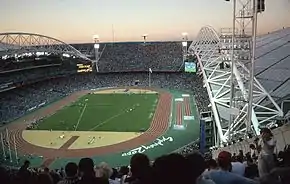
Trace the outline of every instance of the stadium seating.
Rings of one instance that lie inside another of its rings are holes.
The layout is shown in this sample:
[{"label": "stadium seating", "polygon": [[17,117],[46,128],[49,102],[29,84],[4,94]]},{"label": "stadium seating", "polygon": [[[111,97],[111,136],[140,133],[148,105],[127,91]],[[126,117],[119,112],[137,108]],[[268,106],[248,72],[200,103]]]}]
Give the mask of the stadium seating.
[{"label": "stadium seating", "polygon": [[182,47],[180,42],[158,42],[156,43],[125,43],[107,44],[102,52],[99,63],[99,68],[100,72],[107,72],[142,71],[148,71],[148,68],[150,68],[154,71],[178,71],[182,64]]}]

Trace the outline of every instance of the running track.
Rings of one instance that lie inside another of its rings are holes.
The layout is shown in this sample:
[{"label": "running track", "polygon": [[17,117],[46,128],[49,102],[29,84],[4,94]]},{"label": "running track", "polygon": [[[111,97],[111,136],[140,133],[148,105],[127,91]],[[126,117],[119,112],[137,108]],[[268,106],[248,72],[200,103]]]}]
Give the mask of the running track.
[{"label": "running track", "polygon": [[58,110],[78,99],[80,97],[88,93],[90,91],[82,91],[67,97],[60,101],[55,103],[44,109],[38,111],[30,115],[25,118],[21,118],[18,123],[13,123],[8,126],[10,143],[11,148],[14,148],[13,141],[13,135],[15,135],[16,142],[16,146],[19,154],[24,155],[36,155],[43,156],[47,163],[48,164],[52,162],[57,157],[61,158],[82,157],[91,157],[116,152],[126,151],[132,149],[141,145],[142,144],[147,144],[153,141],[161,135],[165,133],[168,128],[169,124],[169,119],[171,111],[171,94],[162,91],[160,94],[158,103],[150,128],[146,132],[135,138],[124,142],[113,145],[95,148],[81,149],[75,149],[71,150],[67,149],[56,149],[46,148],[30,144],[22,138],[22,131],[27,127],[27,123],[23,122],[24,121],[29,122],[34,119],[39,119],[46,116],[54,113]]}]

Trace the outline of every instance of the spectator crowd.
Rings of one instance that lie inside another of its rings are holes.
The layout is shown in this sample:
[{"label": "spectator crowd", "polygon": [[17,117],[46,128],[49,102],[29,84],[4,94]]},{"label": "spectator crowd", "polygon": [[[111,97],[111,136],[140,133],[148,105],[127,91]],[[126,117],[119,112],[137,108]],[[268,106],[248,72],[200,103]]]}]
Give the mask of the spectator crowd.
[{"label": "spectator crowd", "polygon": [[31,168],[29,161],[25,161],[22,167],[18,169],[12,169],[0,167],[0,181],[4,184],[158,184],[162,183],[171,184],[181,183],[196,184],[267,184],[286,184],[290,183],[290,148],[289,146],[276,157],[274,153],[275,141],[269,129],[262,129],[259,139],[249,146],[255,151],[244,154],[240,149],[238,154],[225,151],[221,151],[216,159],[203,157],[198,151],[193,151],[184,155],[177,153],[173,153],[161,156],[150,162],[146,155],[139,153],[132,156],[129,165],[118,168],[113,168],[108,164],[103,162],[96,165],[91,158],[82,158],[78,163],[70,162],[66,164],[65,168],[60,168],[55,170],[51,170],[47,167]]},{"label": "spectator crowd", "polygon": [[127,43],[107,44],[101,52],[99,63],[99,68],[100,72],[109,72],[114,71],[118,72],[129,71],[146,71],[150,68],[154,71],[178,71],[182,65],[183,59],[182,61],[183,55],[181,42],[160,42],[152,43],[149,42],[145,43]]}]

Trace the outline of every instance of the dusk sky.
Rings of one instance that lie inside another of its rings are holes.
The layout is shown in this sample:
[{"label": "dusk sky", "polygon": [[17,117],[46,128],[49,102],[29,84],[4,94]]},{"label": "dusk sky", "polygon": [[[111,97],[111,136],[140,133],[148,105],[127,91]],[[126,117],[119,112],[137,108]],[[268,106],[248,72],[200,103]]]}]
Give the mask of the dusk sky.
[{"label": "dusk sky", "polygon": [[[141,35],[145,33],[149,33],[148,40],[176,40],[181,39],[181,32],[188,32],[190,39],[194,38],[202,26],[210,25],[217,30],[223,27],[231,27],[232,11],[232,3],[221,0],[0,0],[0,32],[22,32],[37,33],[56,38],[69,43],[92,42],[92,38],[94,34],[99,34],[101,41],[112,41],[113,37],[112,31],[114,26],[115,41],[137,41],[142,40]],[[258,16],[259,18],[259,34],[260,34],[290,26],[290,0],[266,0],[266,12]]]}]

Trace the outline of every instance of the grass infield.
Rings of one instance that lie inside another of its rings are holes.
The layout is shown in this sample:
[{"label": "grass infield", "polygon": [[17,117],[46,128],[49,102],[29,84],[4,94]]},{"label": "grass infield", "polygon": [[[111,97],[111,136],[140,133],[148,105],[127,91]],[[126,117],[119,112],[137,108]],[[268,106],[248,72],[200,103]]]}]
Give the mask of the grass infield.
[{"label": "grass infield", "polygon": [[53,115],[43,119],[35,129],[38,130],[52,130],[75,131],[102,131],[125,132],[140,132],[140,130],[147,130],[149,127],[153,117],[158,100],[158,94],[119,94],[89,94],[82,97],[78,100],[60,110]]}]

